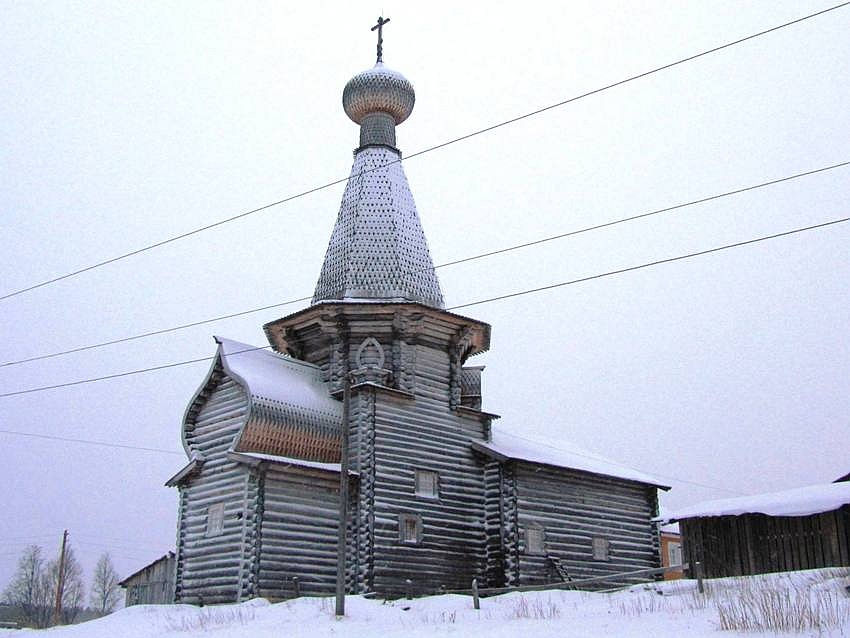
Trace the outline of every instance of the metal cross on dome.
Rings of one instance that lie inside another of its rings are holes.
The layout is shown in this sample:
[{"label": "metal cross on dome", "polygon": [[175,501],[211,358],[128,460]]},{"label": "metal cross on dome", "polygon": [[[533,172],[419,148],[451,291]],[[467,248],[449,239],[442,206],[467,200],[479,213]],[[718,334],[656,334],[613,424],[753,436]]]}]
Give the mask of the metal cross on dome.
[{"label": "metal cross on dome", "polygon": [[377,58],[377,62],[382,62],[382,42],[383,44],[382,32],[383,26],[391,20],[389,18],[385,19],[381,15],[378,19],[377,24],[371,28],[371,32],[372,31],[378,30]]}]

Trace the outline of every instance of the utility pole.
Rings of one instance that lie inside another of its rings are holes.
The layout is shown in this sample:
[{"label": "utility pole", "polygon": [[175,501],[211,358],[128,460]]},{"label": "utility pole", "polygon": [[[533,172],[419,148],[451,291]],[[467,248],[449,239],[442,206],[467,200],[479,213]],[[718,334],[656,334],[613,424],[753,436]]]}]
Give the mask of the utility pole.
[{"label": "utility pole", "polygon": [[346,535],[348,508],[349,480],[348,473],[349,463],[348,459],[350,408],[350,394],[351,386],[350,377],[347,372],[344,379],[342,424],[341,431],[341,450],[339,498],[338,560],[336,590],[336,605],[335,612],[337,617],[345,616],[346,554]]},{"label": "utility pole", "polygon": [[64,529],[61,546],[57,578],[57,585],[53,618],[53,625],[57,625],[60,623],[62,606],[62,598],[64,587],[64,575],[66,548],[68,535],[68,531]]}]

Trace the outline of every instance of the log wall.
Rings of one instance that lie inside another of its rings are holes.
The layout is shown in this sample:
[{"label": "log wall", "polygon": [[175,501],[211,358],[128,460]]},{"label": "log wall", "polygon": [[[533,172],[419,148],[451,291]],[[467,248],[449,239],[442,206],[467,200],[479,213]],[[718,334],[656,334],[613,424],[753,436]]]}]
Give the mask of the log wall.
[{"label": "log wall", "polygon": [[500,491],[503,478],[503,472],[502,465],[494,460],[486,463],[484,470],[485,497],[484,508],[485,551],[486,561],[486,578],[482,585],[488,587],[503,587],[506,583],[506,566],[504,544],[502,532],[504,528],[504,519],[501,507],[501,496]]},{"label": "log wall", "polygon": [[[370,463],[364,480],[360,525],[371,526],[373,546],[364,551],[365,573],[371,560],[372,575],[368,587],[383,593],[404,593],[407,579],[412,581],[414,591],[421,593],[465,587],[477,576],[482,583],[486,570],[484,519],[484,465],[473,455],[469,445],[470,438],[483,439],[484,426],[476,418],[462,415],[450,408],[450,358],[448,352],[419,344],[415,352],[415,398],[375,388],[364,390],[373,396],[360,399],[361,419],[357,440],[362,443],[361,463]],[[399,518],[400,514],[411,514],[421,518],[421,542],[405,543],[400,541]],[[438,498],[416,495],[415,470],[435,471],[439,476]],[[373,459],[369,458],[369,442],[374,446]],[[368,484],[372,494],[365,493]]]},{"label": "log wall", "polygon": [[[303,595],[331,594],[335,589],[337,562],[339,475],[329,472],[306,472],[270,466],[265,474],[263,494],[262,538],[259,562],[258,595],[274,600],[292,597],[299,593]],[[356,483],[352,482],[349,487],[352,503],[356,500]],[[294,577],[298,577],[299,589],[296,593]],[[348,556],[352,556],[350,542]]]},{"label": "log wall", "polygon": [[[207,604],[238,601],[241,589],[240,577],[243,564],[243,551],[246,522],[251,518],[247,505],[248,487],[248,473],[244,467],[227,459],[226,454],[245,420],[248,406],[247,396],[239,385],[227,375],[216,375],[205,401],[191,420],[184,426],[186,441],[192,451],[200,454],[205,460],[200,472],[180,487],[180,508],[177,547],[177,573],[175,601]],[[222,534],[209,536],[207,528],[209,507],[219,503],[224,503]]]},{"label": "log wall", "polygon": [[[506,525],[506,533],[512,536],[506,544],[509,552],[508,564],[520,585],[540,584],[560,580],[552,559],[556,560],[572,579],[586,578],[645,568],[660,567],[660,560],[656,524],[651,521],[656,514],[656,488],[642,484],[594,474],[516,461],[514,465],[515,478],[506,473],[507,484],[502,490],[507,502],[503,504],[504,511],[516,516],[516,525]],[[543,527],[545,551],[532,554],[526,544],[528,526]],[[604,560],[594,559],[593,544],[595,537],[608,542],[608,559]],[[622,579],[602,584],[602,588],[641,580]]]}]

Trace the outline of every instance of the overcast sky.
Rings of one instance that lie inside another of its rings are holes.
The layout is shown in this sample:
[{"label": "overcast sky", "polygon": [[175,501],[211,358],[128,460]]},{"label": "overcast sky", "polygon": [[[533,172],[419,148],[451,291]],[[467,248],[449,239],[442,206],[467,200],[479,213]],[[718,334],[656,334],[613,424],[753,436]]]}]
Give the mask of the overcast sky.
[{"label": "overcast sky", "polygon": [[[823,1],[647,3],[405,3],[386,0],[382,3],[1,3],[0,8],[0,211],[2,223],[1,295],[347,176],[359,133],[340,108],[342,88],[350,76],[374,64],[375,37],[369,30],[382,8],[391,21],[385,31],[385,63],[408,76],[418,93],[414,113],[397,131],[399,147],[408,154],[831,6]],[[484,409],[503,415],[499,426],[558,445],[580,445],[670,482],[665,507],[830,481],[849,470],[850,346],[850,223],[458,311],[493,325],[492,351],[469,362],[486,365]],[[404,162],[436,264],[850,160],[850,8],[844,8]],[[208,362],[131,376],[0,399],[1,430],[162,449],[152,452],[0,434],[0,587],[5,585],[25,544],[36,541],[53,554],[66,527],[89,575],[100,551],[110,551],[123,577],[174,547],[177,492],[162,484],[185,463],[179,432],[184,410],[207,372]],[[342,184],[166,246],[0,302],[0,361],[13,361],[307,296],[313,291],[344,188]],[[845,217],[850,209],[850,168],[841,169],[438,271],[448,306],[579,278]],[[304,307],[303,302],[214,324],[63,357],[0,368],[0,393],[22,390],[213,355],[212,333],[263,346],[261,324]]]}]

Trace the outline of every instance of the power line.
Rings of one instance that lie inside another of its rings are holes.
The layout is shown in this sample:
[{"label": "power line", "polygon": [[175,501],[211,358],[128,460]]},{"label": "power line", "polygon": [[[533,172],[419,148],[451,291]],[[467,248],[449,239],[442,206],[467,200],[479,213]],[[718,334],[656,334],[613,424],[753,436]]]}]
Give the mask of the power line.
[{"label": "power line", "polygon": [[[432,146],[408,155],[407,160],[498,129],[634,81],[745,42],[850,5],[850,1],[839,4],[692,55],[587,92],[529,112]],[[174,242],[268,209],[309,195],[348,181],[349,177],[344,177],[264,205],[148,245],[85,267],[0,296],[0,301],[79,275],[92,270],[139,254]],[[400,158],[379,167],[363,170],[362,175],[401,162]]]},{"label": "power line", "polygon": [[[0,394],[0,398],[41,391],[51,389],[56,389],[123,377],[177,367],[213,360],[214,356],[176,362],[140,369],[93,378],[63,383],[26,390]],[[271,348],[269,346],[261,346],[259,347],[253,347],[229,353],[229,356]],[[15,432],[0,430],[0,433],[8,433],[15,434]]]},{"label": "power line", "polygon": [[[669,258],[654,261],[536,288],[514,292],[446,308],[449,311],[483,304],[581,283],[663,264],[670,263],[717,252],[813,230],[827,227],[850,221],[850,216],[817,224],[734,243]],[[194,359],[166,364],[104,376],[4,393],[0,394],[2,398],[79,385],[192,364],[213,359],[213,356]],[[234,355],[270,348],[268,346],[250,348],[230,353]]]},{"label": "power line", "polygon": [[158,541],[149,540],[147,541],[134,538],[114,537],[110,537],[102,536],[98,534],[94,534],[75,531],[75,537],[81,537],[88,538],[103,542],[109,542],[116,541],[120,543],[130,543],[134,546],[143,545],[147,545],[153,547],[158,547],[162,544]]},{"label": "power line", "polygon": [[137,545],[130,546],[123,544],[117,544],[106,542],[91,541],[76,539],[75,544],[104,549],[114,549],[123,552],[137,553],[141,555],[146,556],[156,551],[156,550],[142,548]]},{"label": "power line", "polygon": [[[497,255],[617,225],[739,194],[839,168],[850,166],[850,160],[840,163],[803,172],[751,185],[619,219],[594,225],[483,253],[439,264],[434,269],[443,268]],[[179,325],[56,352],[7,362],[0,364],[0,367],[16,365],[52,358],[168,333],[268,310],[305,301],[311,300],[311,295],[300,298]],[[426,269],[419,269],[403,273],[412,274]]]},{"label": "power line", "polygon": [[548,290],[598,279],[654,266],[683,260],[712,253],[756,243],[829,226],[850,221],[850,216],[810,226],[734,243],[701,251],[655,261],[576,279],[508,294],[450,307],[446,310],[454,310]]},{"label": "power line", "polygon": [[[77,438],[72,438],[2,429],[0,434],[4,434],[34,438],[76,443],[95,445],[108,447],[144,451],[183,456],[183,453],[158,448],[112,443],[101,441]],[[184,365],[190,362],[184,362],[176,365]],[[61,385],[53,387],[63,387]],[[103,377],[107,379],[112,377]],[[134,374],[134,372],[126,374]]]},{"label": "power line", "polygon": [[510,436],[555,450],[591,460],[601,460],[626,469],[645,474],[651,477],[664,479],[692,485],[715,490],[723,491],[734,494],[743,495],[745,494],[742,492],[722,487],[701,483],[672,476],[660,474],[654,471],[650,472],[642,470],[590,454],[583,454],[573,450],[568,450],[535,439],[527,438],[509,431]]},{"label": "power line", "polygon": [[79,347],[63,351],[2,363],[0,367],[10,366],[52,358],[117,344],[168,333],[215,322],[259,312],[313,299],[309,296],[252,309],[219,316],[171,327],[147,332],[103,342]]}]

